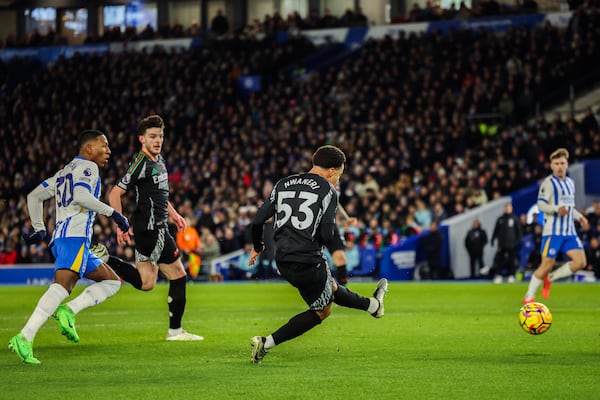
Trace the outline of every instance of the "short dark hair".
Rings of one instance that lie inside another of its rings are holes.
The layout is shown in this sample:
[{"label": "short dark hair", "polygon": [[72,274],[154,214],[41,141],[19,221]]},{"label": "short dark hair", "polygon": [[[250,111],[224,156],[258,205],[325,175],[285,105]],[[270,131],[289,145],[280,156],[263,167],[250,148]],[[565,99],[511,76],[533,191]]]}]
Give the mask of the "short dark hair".
[{"label": "short dark hair", "polygon": [[104,133],[98,130],[90,129],[83,131],[79,133],[78,138],[78,147],[80,148],[85,144],[88,142],[95,140],[98,136],[104,135]]},{"label": "short dark hair", "polygon": [[155,127],[159,128],[164,129],[165,125],[163,119],[158,115],[150,115],[140,121],[137,132],[140,136],[145,134],[146,130],[149,128],[155,128]]},{"label": "short dark hair", "polygon": [[346,161],[346,157],[342,150],[334,146],[330,145],[326,145],[317,149],[313,156],[313,165],[326,169],[331,168],[337,169],[342,167]]}]

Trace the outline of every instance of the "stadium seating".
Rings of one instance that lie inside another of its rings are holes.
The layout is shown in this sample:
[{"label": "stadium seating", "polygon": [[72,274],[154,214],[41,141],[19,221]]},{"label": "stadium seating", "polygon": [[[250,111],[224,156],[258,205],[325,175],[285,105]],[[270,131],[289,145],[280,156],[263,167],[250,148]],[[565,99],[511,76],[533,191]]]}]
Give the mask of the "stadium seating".
[{"label": "stadium seating", "polygon": [[[439,202],[448,217],[475,207],[470,194],[482,188],[490,200],[535,182],[548,171],[543,162],[550,149],[564,145],[572,150],[572,163],[600,154],[598,126],[580,124],[571,117],[549,121],[539,118],[530,124],[524,108],[577,76],[587,76],[600,62],[598,29],[587,29],[585,36],[548,25],[535,29],[524,27],[511,29],[501,37],[483,29],[399,35],[367,40],[364,46],[332,67],[293,75],[320,50],[301,34],[281,44],[270,37],[262,39],[242,37],[210,43],[176,53],[159,47],[138,51],[61,58],[47,66],[18,58],[6,62],[1,78],[5,88],[0,101],[1,119],[0,134],[5,144],[1,161],[0,196],[8,201],[0,203],[1,226],[10,227],[0,233],[0,243],[18,245],[21,232],[28,229],[25,195],[73,154],[73,137],[82,128],[95,127],[106,130],[113,152],[108,170],[104,172],[105,192],[117,181],[137,146],[135,134],[136,120],[153,111],[164,116],[168,126],[164,151],[171,176],[172,200],[178,210],[221,238],[225,226],[232,225],[241,244],[247,238],[246,225],[253,212],[241,217],[240,208],[260,204],[267,188],[285,174],[308,169],[312,149],[329,142],[340,146],[348,155],[348,166],[341,184],[340,201],[351,214],[358,216],[364,232],[373,220],[376,233],[399,231],[419,198],[430,208]],[[499,126],[496,135],[486,135],[467,116],[498,111],[503,100],[514,105],[505,125]],[[118,253],[110,221],[99,216],[95,231],[111,252]],[[238,77],[255,74],[262,78],[262,90],[249,93],[239,89]],[[368,253],[358,275],[377,270],[377,254]],[[20,246],[19,262],[32,262],[33,250]],[[598,13],[589,15],[592,28],[598,19]]]}]

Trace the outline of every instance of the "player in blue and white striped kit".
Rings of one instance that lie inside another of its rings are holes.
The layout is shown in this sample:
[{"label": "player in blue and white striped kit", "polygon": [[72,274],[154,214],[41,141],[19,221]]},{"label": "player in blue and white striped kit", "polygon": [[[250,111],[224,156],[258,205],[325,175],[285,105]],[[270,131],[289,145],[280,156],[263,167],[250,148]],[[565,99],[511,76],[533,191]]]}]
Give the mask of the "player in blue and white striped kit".
[{"label": "player in blue and white striped kit", "polygon": [[[573,180],[567,176],[569,152],[563,148],[559,148],[550,155],[550,167],[553,173],[544,179],[539,190],[537,204],[540,211],[544,213],[544,220],[540,253],[542,257],[541,263],[532,276],[523,303],[527,304],[534,301],[536,292],[543,283],[542,296],[548,298],[552,282],[572,275],[586,265],[586,257],[583,245],[576,232],[575,221],[577,221],[585,228],[588,223],[587,219],[575,209],[575,186]],[[564,253],[571,259],[552,272],[552,269],[556,258],[560,252]]]},{"label": "player in blue and white striped kit", "polygon": [[[34,231],[23,235],[26,244],[38,244],[47,236],[43,218],[43,202],[54,197],[56,212],[56,225],[50,245],[55,259],[53,283],[42,296],[32,314],[20,333],[10,339],[9,348],[15,352],[25,364],[40,364],[39,360],[33,356],[33,340],[38,331],[51,315],[57,319],[62,334],[75,343],[79,341],[75,326],[75,314],[86,308],[97,305],[117,293],[121,284],[120,279],[111,268],[90,252],[90,244],[92,236],[92,226],[97,213],[111,217],[122,231],[129,230],[129,223],[125,217],[111,207],[99,200],[101,189],[99,168],[106,165],[111,154],[107,138],[102,132],[95,130],[85,130],[79,136],[79,154],[53,176],[45,180],[27,195],[27,204]],[[69,295],[78,280],[83,277],[96,281],[78,296],[66,304],[61,304]]]}]

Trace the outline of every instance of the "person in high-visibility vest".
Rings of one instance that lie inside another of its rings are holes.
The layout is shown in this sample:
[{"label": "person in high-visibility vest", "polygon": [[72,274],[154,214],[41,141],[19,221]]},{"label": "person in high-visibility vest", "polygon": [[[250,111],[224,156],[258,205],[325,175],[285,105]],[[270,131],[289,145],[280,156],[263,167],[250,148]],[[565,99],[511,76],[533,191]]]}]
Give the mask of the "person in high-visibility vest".
[{"label": "person in high-visibility vest", "polygon": [[187,265],[189,274],[192,278],[196,278],[200,271],[201,259],[200,255],[201,251],[201,241],[197,230],[194,225],[194,224],[190,217],[186,218],[187,226],[183,231],[176,232],[176,244],[188,259]]}]

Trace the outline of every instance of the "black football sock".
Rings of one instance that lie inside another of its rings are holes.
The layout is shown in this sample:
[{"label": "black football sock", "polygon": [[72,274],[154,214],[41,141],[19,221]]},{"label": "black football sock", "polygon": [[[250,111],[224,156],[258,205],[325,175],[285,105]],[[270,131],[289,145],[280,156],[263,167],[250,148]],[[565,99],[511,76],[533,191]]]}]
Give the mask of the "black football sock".
[{"label": "black football sock", "polygon": [[343,285],[344,286],[346,286],[348,282],[348,276],[347,269],[346,265],[336,266],[336,275],[337,281]]},{"label": "black football sock", "polygon": [[370,299],[353,292],[345,287],[338,285],[338,290],[334,292],[334,303],[341,306],[363,310],[368,310],[370,303]]},{"label": "black football sock", "polygon": [[141,291],[142,285],[142,281],[139,272],[135,267],[135,266],[119,258],[114,256],[110,256],[107,264],[125,281],[129,283],[137,289]]},{"label": "black football sock", "polygon": [[170,316],[170,329],[177,329],[181,328],[181,322],[184,312],[186,304],[186,289],[187,277],[184,277],[170,281],[168,296],[168,305]]},{"label": "black football sock", "polygon": [[305,312],[298,314],[293,317],[284,325],[271,335],[276,345],[299,336],[321,323],[321,319],[314,310],[307,310]]}]

